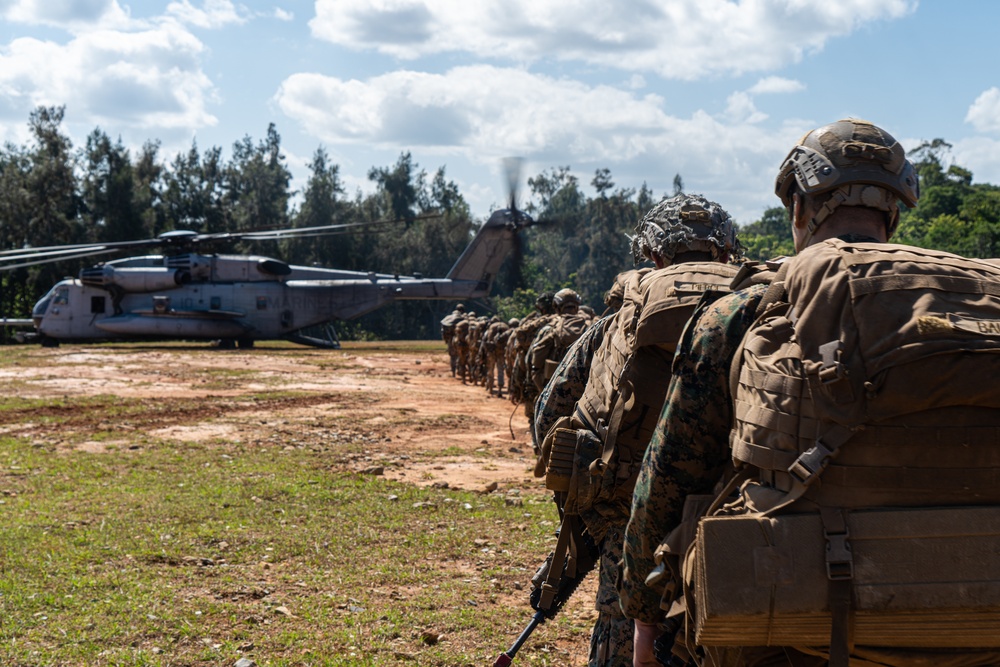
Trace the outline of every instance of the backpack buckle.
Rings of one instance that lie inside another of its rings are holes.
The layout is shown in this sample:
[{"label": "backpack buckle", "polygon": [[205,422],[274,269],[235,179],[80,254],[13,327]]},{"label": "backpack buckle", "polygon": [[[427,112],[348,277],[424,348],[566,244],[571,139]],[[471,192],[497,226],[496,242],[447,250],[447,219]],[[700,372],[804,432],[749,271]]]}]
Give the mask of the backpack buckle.
[{"label": "backpack buckle", "polygon": [[824,530],[824,536],[826,540],[826,566],[828,579],[832,581],[847,580],[853,579],[853,557],[850,545],[848,541],[849,532],[845,525],[844,531],[840,533],[832,533]]},{"label": "backpack buckle", "polygon": [[844,348],[843,342],[839,340],[834,340],[822,345],[818,348],[822,358],[822,364],[819,374],[819,378],[822,384],[826,385],[837,381],[846,377],[847,374],[841,361],[841,354]]},{"label": "backpack buckle", "polygon": [[826,467],[829,460],[834,453],[825,447],[821,442],[817,441],[814,446],[807,450],[798,457],[787,470],[794,479],[808,487],[815,479]]}]

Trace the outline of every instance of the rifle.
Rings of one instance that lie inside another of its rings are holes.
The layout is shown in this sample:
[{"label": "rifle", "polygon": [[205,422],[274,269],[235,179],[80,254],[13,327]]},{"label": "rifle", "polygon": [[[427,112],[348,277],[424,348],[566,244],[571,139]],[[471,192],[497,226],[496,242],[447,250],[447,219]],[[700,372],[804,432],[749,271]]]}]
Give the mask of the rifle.
[{"label": "rifle", "polygon": [[562,520],[558,532],[556,546],[532,578],[532,590],[528,600],[536,613],[511,647],[496,658],[493,667],[508,667],[518,651],[536,628],[545,620],[553,618],[565,604],[589,572],[595,568],[600,556],[600,552],[576,511],[575,494],[556,491],[555,498],[558,507],[561,503]]}]

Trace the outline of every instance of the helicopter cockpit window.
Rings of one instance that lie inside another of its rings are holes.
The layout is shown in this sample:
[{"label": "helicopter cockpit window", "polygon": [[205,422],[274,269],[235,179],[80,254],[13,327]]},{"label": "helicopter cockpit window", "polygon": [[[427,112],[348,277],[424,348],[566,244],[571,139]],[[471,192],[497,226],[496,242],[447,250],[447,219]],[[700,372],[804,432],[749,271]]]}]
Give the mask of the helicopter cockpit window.
[{"label": "helicopter cockpit window", "polygon": [[65,287],[61,286],[56,289],[53,303],[57,306],[64,305],[68,305],[69,299],[69,290]]},{"label": "helicopter cockpit window", "polygon": [[210,300],[210,309],[215,310],[221,310],[221,297],[217,296],[213,296]]},{"label": "helicopter cockpit window", "polygon": [[104,314],[106,306],[106,300],[104,296],[91,296],[91,314]]}]

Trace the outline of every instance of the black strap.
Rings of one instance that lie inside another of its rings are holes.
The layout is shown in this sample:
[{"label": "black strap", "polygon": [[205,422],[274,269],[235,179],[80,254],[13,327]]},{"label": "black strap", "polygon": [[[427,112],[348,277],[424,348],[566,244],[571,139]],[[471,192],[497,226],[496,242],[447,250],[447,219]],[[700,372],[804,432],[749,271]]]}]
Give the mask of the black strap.
[{"label": "black strap", "polygon": [[831,613],[830,667],[849,667],[852,646],[853,622],[852,586],[853,578],[853,558],[849,541],[849,533],[845,511],[837,508],[820,507],[820,515],[823,525],[826,544],[826,562],[828,578],[828,601]]}]

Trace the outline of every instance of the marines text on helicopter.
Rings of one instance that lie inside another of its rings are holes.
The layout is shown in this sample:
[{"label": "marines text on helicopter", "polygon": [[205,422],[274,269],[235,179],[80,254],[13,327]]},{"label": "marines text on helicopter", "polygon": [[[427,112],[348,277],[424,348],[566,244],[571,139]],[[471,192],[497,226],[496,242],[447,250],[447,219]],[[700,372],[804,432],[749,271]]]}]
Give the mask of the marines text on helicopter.
[{"label": "marines text on helicopter", "polygon": [[535,222],[512,206],[492,213],[444,279],[437,279],[290,265],[277,259],[260,256],[200,254],[192,250],[203,242],[221,240],[270,240],[312,235],[352,225],[236,234],[198,234],[184,231],[168,232],[153,240],[0,251],[0,271],[38,264],[158,244],[168,249],[163,254],[112,260],[81,271],[79,277],[61,280],[33,307],[32,320],[40,344],[53,347],[62,341],[91,342],[121,339],[192,339],[221,340],[227,346],[251,347],[256,340],[286,339],[322,347],[338,347],[332,327],[326,325],[323,336],[313,334],[317,327],[338,320],[353,319],[398,300],[463,300],[487,297],[500,266],[516,244],[517,232]]}]

